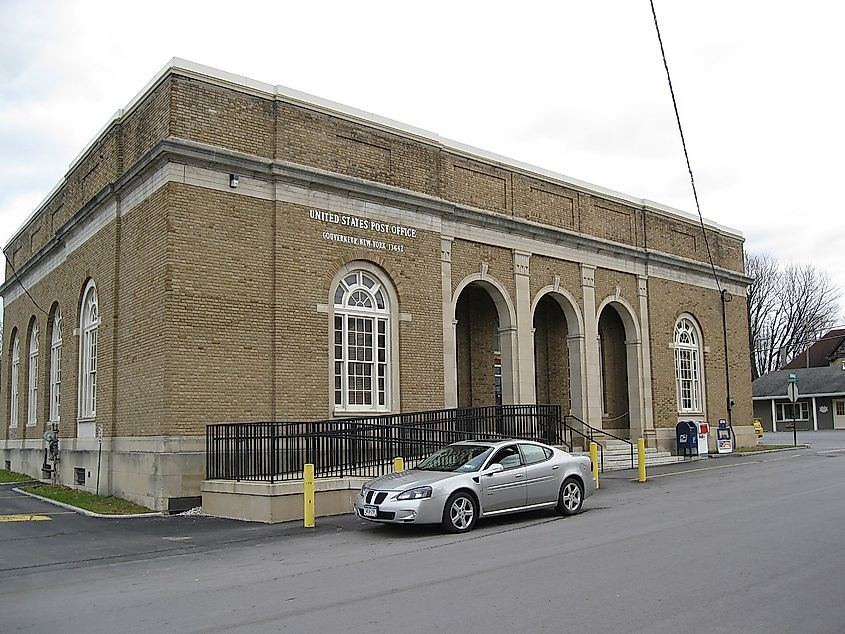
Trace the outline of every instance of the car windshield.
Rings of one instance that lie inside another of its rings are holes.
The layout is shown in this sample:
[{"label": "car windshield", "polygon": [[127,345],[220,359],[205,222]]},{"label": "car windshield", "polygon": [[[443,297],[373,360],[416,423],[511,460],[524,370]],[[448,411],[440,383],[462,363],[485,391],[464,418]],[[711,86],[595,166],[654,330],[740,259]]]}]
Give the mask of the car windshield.
[{"label": "car windshield", "polygon": [[458,472],[474,472],[479,470],[492,451],[491,447],[470,445],[452,445],[439,450],[419,463],[416,468],[425,471]]}]

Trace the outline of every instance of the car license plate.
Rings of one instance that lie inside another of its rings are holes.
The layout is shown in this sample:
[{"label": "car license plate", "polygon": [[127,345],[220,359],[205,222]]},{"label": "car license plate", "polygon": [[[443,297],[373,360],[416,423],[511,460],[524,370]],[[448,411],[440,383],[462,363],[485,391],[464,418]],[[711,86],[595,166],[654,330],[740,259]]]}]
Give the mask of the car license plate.
[{"label": "car license plate", "polygon": [[363,512],[364,517],[370,517],[374,518],[377,517],[378,511],[378,507],[370,505],[365,505]]}]

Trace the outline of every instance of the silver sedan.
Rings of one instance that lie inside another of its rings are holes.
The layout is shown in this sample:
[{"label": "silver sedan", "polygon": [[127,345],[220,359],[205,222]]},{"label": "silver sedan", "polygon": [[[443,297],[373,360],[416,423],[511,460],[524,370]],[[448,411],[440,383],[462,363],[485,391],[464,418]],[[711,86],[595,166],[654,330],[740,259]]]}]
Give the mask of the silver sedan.
[{"label": "silver sedan", "polygon": [[355,512],[360,517],[377,522],[394,523],[440,524],[445,531],[458,533],[471,530],[479,518],[545,508],[555,508],[561,515],[572,515],[580,512],[584,499],[596,490],[589,457],[572,455],[559,449],[536,442],[519,440],[465,441],[444,447],[420,462],[414,469],[390,474],[365,483],[354,501]]}]

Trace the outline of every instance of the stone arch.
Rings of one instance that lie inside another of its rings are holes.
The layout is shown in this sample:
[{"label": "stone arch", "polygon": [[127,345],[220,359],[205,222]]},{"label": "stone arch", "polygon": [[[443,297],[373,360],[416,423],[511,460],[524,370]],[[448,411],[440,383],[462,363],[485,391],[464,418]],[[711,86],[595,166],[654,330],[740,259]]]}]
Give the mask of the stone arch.
[{"label": "stone arch", "polygon": [[[457,285],[453,294],[450,309],[453,327],[453,358],[450,362],[454,368],[450,380],[454,381],[454,393],[458,395],[457,406],[484,404],[495,405],[495,380],[493,355],[486,359],[487,352],[492,353],[492,336],[479,347],[473,339],[497,328],[497,338],[499,345],[501,376],[501,403],[506,404],[515,403],[515,362],[517,357],[516,316],[515,308],[508,292],[498,280],[486,273],[476,273],[463,278]],[[462,296],[475,290],[484,291],[495,311],[497,324],[484,323],[475,325],[481,327],[475,338],[466,328],[470,325],[460,320],[459,313],[468,309],[463,304]],[[467,389],[484,379],[484,373],[490,370],[490,393],[474,394],[467,395]],[[484,358],[467,358],[474,348],[477,353],[484,353]]]},{"label": "stone arch", "polygon": [[[627,396],[627,411],[628,421],[627,430],[629,438],[633,439],[643,435],[645,422],[644,401],[644,391],[651,387],[643,385],[641,329],[638,314],[631,304],[617,294],[605,298],[599,305],[596,312],[596,321],[599,326],[599,335],[601,339],[602,316],[609,308],[620,321],[624,334],[623,340],[625,361],[624,366],[625,392]],[[602,363],[601,372],[606,372],[603,355],[607,356],[599,340],[599,356]],[[606,394],[603,387],[602,399]]]},{"label": "stone arch", "polygon": [[[533,330],[535,334],[534,349],[534,366],[537,401],[556,400],[552,398],[543,398],[543,390],[539,389],[544,373],[552,374],[549,365],[551,361],[548,352],[544,363],[542,352],[538,350],[537,329],[537,311],[543,301],[553,300],[561,310],[566,325],[565,344],[565,356],[568,363],[566,375],[567,381],[563,414],[570,413],[582,420],[586,420],[587,413],[584,397],[586,387],[584,335],[585,329],[583,316],[574,297],[567,290],[550,285],[543,288],[535,295],[531,308]],[[545,339],[548,346],[548,338],[541,332],[540,337]],[[552,389],[548,387],[547,394],[551,393]],[[551,379],[544,379],[550,383]]]}]

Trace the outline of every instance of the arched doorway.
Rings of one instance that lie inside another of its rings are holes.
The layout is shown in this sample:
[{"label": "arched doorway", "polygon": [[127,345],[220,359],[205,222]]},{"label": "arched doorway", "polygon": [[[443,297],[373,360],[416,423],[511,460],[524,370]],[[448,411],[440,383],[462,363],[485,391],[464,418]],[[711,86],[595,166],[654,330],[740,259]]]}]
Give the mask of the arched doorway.
[{"label": "arched doorway", "polygon": [[642,352],[638,322],[632,307],[623,299],[618,297],[608,298],[599,306],[598,332],[599,360],[602,406],[602,428],[613,434],[631,439],[641,436],[643,432],[644,413],[643,408],[643,391],[650,388],[641,384]]},{"label": "arched doorway", "polygon": [[613,305],[607,305],[601,312],[598,323],[600,372],[602,407],[602,428],[616,435],[627,437],[630,429],[629,386],[628,365],[625,328],[623,321],[619,313]]},{"label": "arched doorway", "polygon": [[569,358],[568,329],[566,315],[558,302],[547,294],[542,297],[537,304],[533,315],[535,371],[535,391],[537,403],[560,405],[563,413],[568,414],[571,409],[571,394],[570,381],[571,371]]},{"label": "arched doorway", "polygon": [[540,289],[533,302],[533,308],[535,396],[537,403],[559,404],[564,415],[570,414],[585,422],[587,417],[584,399],[586,377],[583,371],[584,363],[584,323],[576,301],[569,293],[555,285]]},{"label": "arched doorway", "polygon": [[460,290],[455,307],[455,330],[458,407],[474,407],[513,403],[512,340],[511,313],[505,298],[498,288],[488,282],[472,281]]}]

